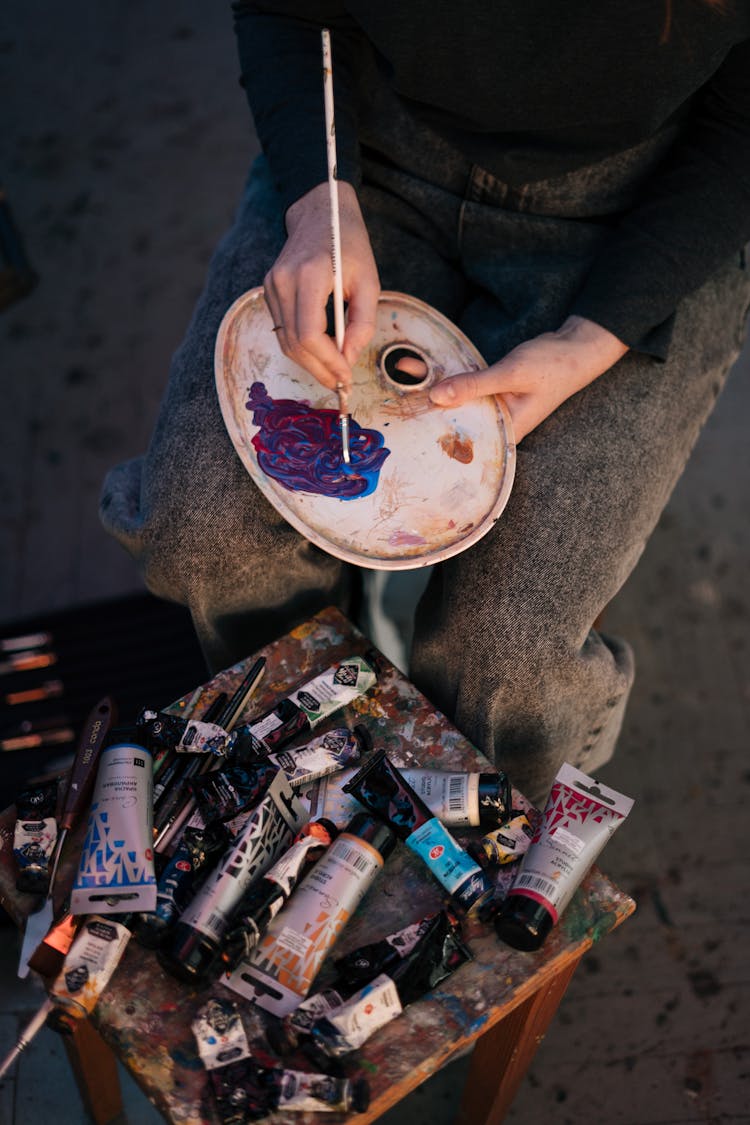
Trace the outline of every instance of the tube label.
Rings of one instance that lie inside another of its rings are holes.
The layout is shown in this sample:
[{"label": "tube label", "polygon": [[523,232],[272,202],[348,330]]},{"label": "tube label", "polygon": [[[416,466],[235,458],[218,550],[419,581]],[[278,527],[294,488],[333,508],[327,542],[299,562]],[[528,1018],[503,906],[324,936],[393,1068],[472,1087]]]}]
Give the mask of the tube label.
[{"label": "tube label", "polygon": [[75,914],[102,913],[120,913],[124,910],[151,911],[156,909],[157,883],[154,867],[152,813],[153,777],[151,753],[136,743],[123,743],[111,747],[102,752],[78,871],[71,896],[71,912]]},{"label": "tube label", "polygon": [[521,868],[508,895],[523,895],[543,904],[556,922],[606,842],[628,814],[634,803],[632,799],[599,784],[592,778],[566,763],[560,769],[547,802],[542,820],[523,859]]},{"label": "tube label", "polygon": [[432,818],[415,830],[405,842],[425,863],[447,891],[467,908],[491,888],[478,864],[452,837],[437,818]]},{"label": "tube label", "polygon": [[[327,1054],[336,1057],[345,1055],[365,1043],[369,1037],[399,1015],[403,1010],[396,986],[389,976],[384,973],[375,978],[337,1008],[330,1011],[322,1018],[319,1037]],[[316,1030],[314,1026],[313,1034],[317,1039]]]},{"label": "tube label", "polygon": [[286,1015],[307,995],[326,955],[384,863],[381,854],[367,842],[344,832],[331,845],[305,878],[271,924],[267,932],[253,951],[223,983],[276,1015]]},{"label": "tube label", "polygon": [[452,827],[464,827],[477,826],[480,822],[478,794],[479,788],[479,773],[437,771],[402,767],[400,771],[407,783],[425,803],[433,814],[445,824]]},{"label": "tube label", "polygon": [[295,796],[284,774],[279,772],[274,779],[261,802],[248,818],[239,837],[229,849],[225,857],[181,916],[179,921],[189,925],[214,940],[220,940],[230,916],[244,892],[255,879],[263,875],[280,855],[285,851],[307,820],[307,812]]},{"label": "tube label", "polygon": [[94,915],[84,920],[75,938],[62,970],[52,986],[50,994],[55,1002],[78,1016],[83,1017],[92,1011],[115,970],[131,937],[130,931],[123,924]]}]

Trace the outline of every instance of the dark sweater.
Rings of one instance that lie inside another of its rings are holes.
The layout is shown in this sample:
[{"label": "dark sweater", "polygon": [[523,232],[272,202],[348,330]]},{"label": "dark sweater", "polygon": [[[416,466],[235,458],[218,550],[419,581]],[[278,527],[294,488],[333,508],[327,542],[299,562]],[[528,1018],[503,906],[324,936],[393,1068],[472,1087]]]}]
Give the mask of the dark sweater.
[{"label": "dark sweater", "polygon": [[610,234],[571,310],[606,327],[627,344],[661,357],[667,353],[669,321],[680,299],[698,287],[750,238],[750,0],[616,0],[511,0],[473,5],[432,0],[310,0],[239,0],[234,6],[242,76],[261,143],[286,206],[327,178],[323,117],[320,27],[332,29],[339,177],[358,185],[357,80],[359,61],[368,41],[374,47],[380,70],[411,111],[448,139],[472,161],[511,185],[540,180],[585,166],[670,129],[677,134],[668,156],[642,187],[634,207],[612,223]]}]

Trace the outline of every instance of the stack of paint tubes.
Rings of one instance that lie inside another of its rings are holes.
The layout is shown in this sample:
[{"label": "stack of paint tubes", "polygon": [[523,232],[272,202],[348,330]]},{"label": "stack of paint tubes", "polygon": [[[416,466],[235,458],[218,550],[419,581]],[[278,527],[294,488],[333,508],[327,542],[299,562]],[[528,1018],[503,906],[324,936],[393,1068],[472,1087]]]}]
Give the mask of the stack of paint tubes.
[{"label": "stack of paint tubes", "polygon": [[[343,1077],[337,1066],[388,1021],[472,958],[461,937],[461,915],[494,921],[499,936],[518,949],[537,949],[608,837],[633,804],[568,766],[552,789],[556,820],[546,820],[524,800],[514,809],[511,786],[505,774],[399,769],[373,741],[366,725],[330,727],[334,714],[377,684],[374,664],[356,655],[334,665],[256,719],[237,725],[264,668],[258,661],[231,699],[221,698],[199,720],[146,710],[132,729],[112,731],[100,758],[83,848],[65,925],[67,957],[50,991],[45,1017],[62,1031],[93,1008],[133,934],[175,978],[201,986],[216,981],[267,1013],[268,1043],[250,1049],[236,1002],[211,1000],[192,1025],[223,1123],[255,1120],[277,1108],[364,1110],[368,1100],[366,1080]],[[446,892],[448,906],[333,962],[329,955],[336,940],[400,840],[418,855]],[[300,1049],[322,1069],[314,1075],[284,1069],[267,1047],[277,1056]],[[569,880],[563,898],[553,869],[561,848],[575,855],[577,877]],[[494,873],[526,853],[511,890]],[[480,827],[485,833],[464,849],[451,832]],[[313,991],[324,962],[334,974],[323,991]]]}]

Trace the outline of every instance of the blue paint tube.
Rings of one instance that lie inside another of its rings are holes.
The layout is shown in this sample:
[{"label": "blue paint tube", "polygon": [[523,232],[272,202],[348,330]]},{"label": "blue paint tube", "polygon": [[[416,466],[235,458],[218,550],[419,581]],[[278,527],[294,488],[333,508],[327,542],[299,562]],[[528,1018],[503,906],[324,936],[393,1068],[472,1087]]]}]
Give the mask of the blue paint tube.
[{"label": "blue paint tube", "polygon": [[405,780],[400,770],[389,759],[381,749],[343,786],[344,791],[352,795],[373,814],[388,824],[396,835],[421,858],[455,902],[467,911],[477,909],[492,893],[492,885],[482,869],[459,844]]},{"label": "blue paint tube", "polygon": [[156,906],[157,883],[154,864],[153,841],[153,774],[151,753],[124,730],[112,732],[117,741],[101,752],[89,818],[78,870],[71,896],[71,913],[76,914],[107,914],[137,911],[153,911]]},{"label": "blue paint tube", "polygon": [[159,875],[157,889],[156,908],[154,912],[136,914],[130,927],[140,944],[148,948],[156,948],[164,942],[179,918],[230,844],[230,835],[221,823],[215,823],[205,828],[186,827],[173,855]]}]

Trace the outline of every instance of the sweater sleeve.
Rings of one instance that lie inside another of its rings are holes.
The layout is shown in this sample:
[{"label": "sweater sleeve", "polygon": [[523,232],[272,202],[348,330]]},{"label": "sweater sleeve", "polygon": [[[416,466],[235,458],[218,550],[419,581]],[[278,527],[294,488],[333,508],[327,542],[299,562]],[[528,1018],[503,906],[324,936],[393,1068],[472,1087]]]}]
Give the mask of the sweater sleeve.
[{"label": "sweater sleeve", "polygon": [[673,315],[680,300],[700,286],[750,239],[750,39],[734,47],[708,84],[697,94],[689,126],[667,161],[647,181],[635,206],[623,216],[597,256],[571,311],[602,325],[629,346],[663,359],[667,355]]},{"label": "sweater sleeve", "polygon": [[240,61],[240,81],[245,89],[258,136],[286,209],[315,185],[328,180],[322,62],[321,30],[327,26],[331,32],[338,178],[359,185],[355,82],[362,35],[335,0],[314,2],[235,0],[232,6]]}]

